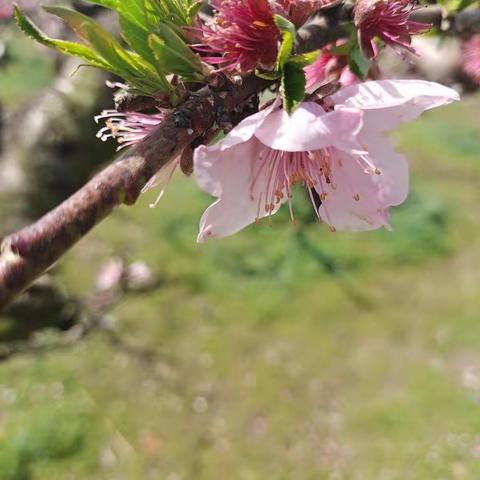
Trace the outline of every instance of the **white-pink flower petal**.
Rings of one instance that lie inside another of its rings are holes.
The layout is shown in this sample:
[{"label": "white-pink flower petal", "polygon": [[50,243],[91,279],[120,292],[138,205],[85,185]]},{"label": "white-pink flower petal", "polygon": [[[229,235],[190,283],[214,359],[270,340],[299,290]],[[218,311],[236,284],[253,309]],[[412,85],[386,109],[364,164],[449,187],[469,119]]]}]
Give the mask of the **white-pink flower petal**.
[{"label": "white-pink flower petal", "polygon": [[202,242],[212,237],[222,237],[234,234],[256,220],[275,213],[280,206],[279,202],[271,213],[264,209],[266,201],[264,192],[268,179],[268,170],[259,166],[257,161],[262,145],[255,137],[249,141],[235,145],[227,150],[221,151],[212,147],[199,147],[195,152],[195,174],[200,187],[206,191],[218,197],[217,201],[207,208],[201,219],[198,241]]},{"label": "white-pink flower petal", "polygon": [[280,102],[277,98],[273,104],[261,111],[246,118],[242,121],[226,135],[223,139],[212,145],[207,146],[203,145],[197,148],[194,155],[195,167],[195,174],[197,182],[204,191],[218,197],[222,194],[222,169],[229,165],[222,162],[229,159],[229,153],[223,153],[236,146],[249,141],[272,111],[278,108]]},{"label": "white-pink flower petal", "polygon": [[407,196],[409,187],[408,164],[405,157],[396,153],[389,141],[379,136],[374,136],[363,140],[368,150],[368,160],[378,168],[377,174],[366,174],[360,160],[353,155],[343,154],[341,166],[337,166],[333,174],[335,188],[329,191],[319,210],[322,220],[334,230],[359,231],[372,230],[382,227],[389,228],[389,218],[388,209],[403,202]]},{"label": "white-pink flower petal", "polygon": [[[275,213],[282,204],[288,202],[293,220],[291,197],[293,184],[303,183],[310,194],[312,203],[318,216],[334,230],[362,231],[384,227],[389,229],[389,208],[403,202],[408,194],[409,182],[407,160],[396,153],[384,134],[400,123],[417,118],[423,111],[458,100],[458,94],[453,90],[431,82],[399,80],[392,81],[368,82],[343,88],[329,98],[333,109],[327,112],[315,102],[303,102],[291,116],[280,108],[277,102],[267,109],[243,121],[216,145],[199,147],[194,154],[195,173],[199,184],[205,191],[217,197],[217,201],[208,208],[201,219],[199,241],[233,234],[252,222]],[[318,194],[318,199],[312,194],[313,188]]]},{"label": "white-pink flower petal", "polygon": [[284,109],[277,109],[270,114],[267,122],[263,122],[255,132],[255,136],[264,144],[270,148],[290,152],[297,152],[322,149],[331,146],[337,146],[348,149],[357,150],[361,149],[360,145],[355,141],[356,137],[362,126],[362,112],[357,109],[350,109],[346,108],[338,111],[326,112],[317,104],[313,102],[303,102],[290,116]]},{"label": "white-pink flower petal", "polygon": [[425,111],[440,106],[448,104],[460,99],[459,94],[454,90],[437,83],[420,80],[384,80],[380,81],[372,81],[351,85],[343,88],[327,99],[336,109],[349,108],[358,108],[364,112],[364,128],[382,132],[393,130],[401,123],[412,121]]}]

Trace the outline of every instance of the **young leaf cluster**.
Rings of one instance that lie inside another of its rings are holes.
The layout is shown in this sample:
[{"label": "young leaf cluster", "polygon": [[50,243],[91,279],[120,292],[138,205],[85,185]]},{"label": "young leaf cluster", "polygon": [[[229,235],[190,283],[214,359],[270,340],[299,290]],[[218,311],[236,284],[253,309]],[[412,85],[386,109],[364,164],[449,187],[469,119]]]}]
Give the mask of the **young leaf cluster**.
[{"label": "young leaf cluster", "polygon": [[40,43],[58,50],[63,53],[79,57],[92,66],[106,70],[125,80],[133,92],[148,95],[154,95],[160,92],[168,92],[174,101],[176,88],[170,83],[168,76],[175,75],[188,82],[199,82],[203,80],[201,59],[189,47],[184,28],[192,24],[201,4],[192,0],[87,0],[90,2],[113,10],[117,12],[121,29],[122,43],[93,19],[74,10],[59,6],[44,7],[46,11],[59,17],[75,32],[81,43],[49,38],[16,6],[15,14],[18,25],[25,33]]}]

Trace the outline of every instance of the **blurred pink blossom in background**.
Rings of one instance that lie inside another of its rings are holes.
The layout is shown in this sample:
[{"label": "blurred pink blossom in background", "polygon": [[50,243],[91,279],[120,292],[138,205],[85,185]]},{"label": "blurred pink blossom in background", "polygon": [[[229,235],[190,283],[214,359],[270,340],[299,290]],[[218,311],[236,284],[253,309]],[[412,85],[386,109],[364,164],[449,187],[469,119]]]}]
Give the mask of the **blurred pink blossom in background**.
[{"label": "blurred pink blossom in background", "polygon": [[[13,15],[14,11],[13,2],[12,0],[0,0],[0,20],[6,20],[10,19]],[[17,0],[16,3],[25,11],[30,11],[34,10],[39,7],[41,2],[38,0]]]},{"label": "blurred pink blossom in background", "polygon": [[480,34],[476,34],[464,43],[463,50],[463,68],[465,72],[475,83],[480,84]]}]

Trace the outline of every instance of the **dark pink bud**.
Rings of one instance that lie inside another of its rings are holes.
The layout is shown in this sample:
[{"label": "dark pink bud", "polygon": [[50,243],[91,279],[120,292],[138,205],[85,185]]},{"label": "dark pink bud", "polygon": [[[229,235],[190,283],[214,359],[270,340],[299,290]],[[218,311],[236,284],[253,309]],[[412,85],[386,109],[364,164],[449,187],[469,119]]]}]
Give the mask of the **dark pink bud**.
[{"label": "dark pink bud", "polygon": [[413,9],[413,4],[408,0],[359,0],[355,8],[354,19],[355,26],[358,28],[359,44],[365,56],[369,58],[374,58],[377,54],[377,50],[374,39],[377,37],[386,44],[403,54],[402,49],[415,54],[415,50],[411,45],[411,36],[415,34],[424,33],[430,29],[432,25],[411,21],[410,16]]}]

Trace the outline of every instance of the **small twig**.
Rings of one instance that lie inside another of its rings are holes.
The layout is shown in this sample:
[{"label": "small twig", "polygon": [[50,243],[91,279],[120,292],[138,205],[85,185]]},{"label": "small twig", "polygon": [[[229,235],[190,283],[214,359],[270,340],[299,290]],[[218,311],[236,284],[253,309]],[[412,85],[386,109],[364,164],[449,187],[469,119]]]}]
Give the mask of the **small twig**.
[{"label": "small twig", "polygon": [[426,5],[424,6],[420,6],[411,13],[410,18],[417,22],[431,24],[435,26],[439,26],[443,19],[445,10],[439,5]]},{"label": "small twig", "polygon": [[431,24],[436,27],[443,27],[444,21],[446,27],[445,29],[459,35],[471,35],[480,32],[480,9],[470,9],[464,10],[454,15],[449,15],[447,11],[440,5],[428,5],[414,10],[411,15],[411,19],[418,22]]},{"label": "small twig", "polygon": [[348,35],[341,23],[352,18],[353,6],[349,1],[334,1],[326,7],[321,8],[309,18],[305,24],[298,30],[295,45],[295,49],[297,53],[303,53],[315,50],[323,46],[345,37]]}]

